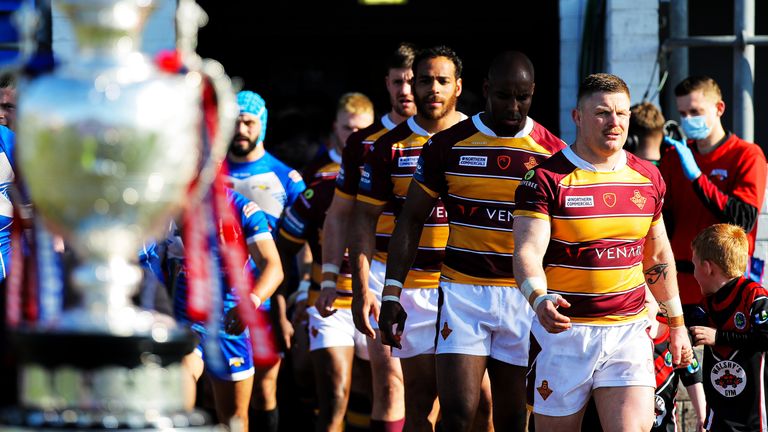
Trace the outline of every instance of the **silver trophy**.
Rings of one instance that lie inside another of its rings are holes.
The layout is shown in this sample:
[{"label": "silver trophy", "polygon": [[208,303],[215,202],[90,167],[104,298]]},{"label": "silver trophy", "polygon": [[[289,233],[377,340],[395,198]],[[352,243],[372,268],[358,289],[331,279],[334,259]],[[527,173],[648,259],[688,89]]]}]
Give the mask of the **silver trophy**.
[{"label": "silver trophy", "polygon": [[[17,430],[70,428],[97,429],[200,429],[205,423],[199,416],[184,411],[182,357],[193,349],[196,339],[169,317],[135,308],[129,299],[136,291],[142,274],[135,261],[143,242],[155,235],[162,236],[170,220],[188,201],[198,199],[212,180],[230,141],[238,112],[232,85],[217,62],[199,59],[193,52],[202,12],[193,0],[180,0],[177,15],[179,52],[188,73],[163,72],[138,51],[143,25],[158,0],[56,0],[52,3],[69,17],[77,39],[78,51],[52,72],[20,86],[18,108],[17,161],[34,208],[51,231],[62,236],[77,254],[79,265],[72,271],[71,284],[83,299],[78,307],[65,311],[59,319],[46,325],[17,331],[15,338],[20,360],[20,410],[9,421]],[[203,118],[202,99],[204,82],[211,83],[216,95],[218,134],[205,152],[201,146]]]}]

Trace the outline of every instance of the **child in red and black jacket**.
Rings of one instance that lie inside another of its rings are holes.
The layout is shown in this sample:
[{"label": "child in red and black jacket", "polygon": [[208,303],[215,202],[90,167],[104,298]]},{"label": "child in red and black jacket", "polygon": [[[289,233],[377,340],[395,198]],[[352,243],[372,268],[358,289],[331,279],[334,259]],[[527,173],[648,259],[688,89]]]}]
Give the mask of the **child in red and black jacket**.
[{"label": "child in red and black jacket", "polygon": [[708,410],[705,426],[708,431],[753,431],[768,432],[768,417],[766,413],[766,385],[768,381],[768,370],[765,365],[768,348],[768,290],[743,276],[747,267],[748,253],[748,239],[742,228],[727,224],[716,224],[702,231],[692,242],[694,273],[704,296],[702,303],[703,314],[701,323],[695,323],[690,329],[694,345],[705,345],[703,365],[705,392]]}]

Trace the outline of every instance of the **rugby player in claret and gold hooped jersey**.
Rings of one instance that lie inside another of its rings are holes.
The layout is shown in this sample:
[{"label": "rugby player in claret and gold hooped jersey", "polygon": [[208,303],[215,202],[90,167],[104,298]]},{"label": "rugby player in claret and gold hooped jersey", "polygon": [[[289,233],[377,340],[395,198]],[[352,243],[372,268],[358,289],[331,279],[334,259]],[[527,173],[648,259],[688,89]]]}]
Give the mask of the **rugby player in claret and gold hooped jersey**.
[{"label": "rugby player in claret and gold hooped jersey", "polygon": [[[344,144],[350,134],[371,124],[374,119],[373,103],[362,93],[346,93],[339,99],[332,133],[328,141],[328,150],[312,160],[303,175],[310,185],[292,206],[286,209],[280,223],[277,245],[284,260],[291,259],[306,243],[310,246],[313,260],[308,299],[304,306],[308,317],[309,341],[309,354],[314,370],[314,384],[319,410],[315,424],[318,431],[345,431],[345,416],[352,387],[360,383],[351,383],[354,355],[368,361],[366,338],[354,328],[350,307],[352,294],[348,263],[345,258],[339,270],[340,276],[337,281],[323,283],[321,267],[322,247],[326,237],[322,230],[327,210],[333,197]],[[330,306],[334,312],[326,318],[320,315],[314,305],[322,287],[337,291],[336,300]],[[298,301],[296,308],[301,307]]]},{"label": "rugby player in claret and gold hooped jersey", "polygon": [[686,366],[693,357],[683,319],[683,312],[676,284],[674,260],[661,215],[665,186],[657,167],[621,149],[626,141],[630,112],[630,93],[623,80],[611,74],[592,74],[580,84],[577,107],[571,112],[578,132],[573,144],[526,173],[516,192],[514,218],[515,253],[514,257],[515,277],[536,314],[531,327],[531,351],[541,348],[528,381],[533,390],[536,429],[550,431],[578,431],[589,394],[594,397],[602,425],[607,430],[650,430],[653,421],[655,384],[651,346],[647,332],[646,288],[650,288],[668,319],[670,327],[670,350],[674,364]]},{"label": "rugby player in claret and gold hooped jersey", "polygon": [[[449,48],[440,46],[419,52],[414,61],[414,95],[418,108],[417,114],[377,140],[366,159],[357,197],[355,224],[353,230],[354,241],[350,242],[350,259],[353,266],[353,311],[357,328],[370,336],[374,334],[369,322],[364,300],[370,290],[383,288],[385,284],[385,263],[381,260],[388,248],[389,235],[376,235],[376,221],[382,213],[391,212],[395,219],[399,217],[422,147],[433,134],[448,128],[467,117],[456,110],[456,102],[462,88],[460,58]],[[437,315],[439,272],[447,239],[447,222],[445,209],[439,201],[428,213],[427,227],[416,236],[420,239],[417,257],[413,266],[406,270],[402,280],[406,290],[402,300],[411,317],[407,337],[394,343],[386,336],[383,326],[380,333],[382,343],[398,347],[392,354],[400,358],[405,386],[406,413],[405,430],[433,430],[436,419],[435,403],[437,395],[434,360],[434,338]],[[490,403],[478,420],[487,422],[490,410]],[[381,302],[386,303],[389,299],[384,295]],[[390,223],[389,232],[394,228]]]},{"label": "rugby player in claret and gold hooped jersey", "polygon": [[[415,113],[416,109],[411,88],[413,75],[412,66],[415,50],[411,44],[401,43],[388,60],[385,81],[392,109],[367,128],[352,134],[348,139],[342,155],[341,167],[337,178],[334,198],[327,212],[323,228],[324,236],[323,251],[323,280],[334,287],[346,251],[352,218],[364,157],[375,140]],[[391,352],[380,344],[369,341],[368,348],[371,365],[373,394],[371,417],[371,430],[388,425],[401,428],[404,411],[402,374],[399,360],[391,357]],[[337,291],[329,288],[321,292],[316,304],[318,313],[324,316],[331,315]],[[372,295],[366,294],[363,298],[366,310],[364,316],[368,316],[368,310],[374,306],[378,312],[378,300]],[[392,225],[392,216],[382,215],[377,233]]]},{"label": "rugby player in claret and gold hooped jersey", "polygon": [[[526,425],[525,381],[528,359],[528,337],[532,313],[525,299],[514,286],[512,259],[514,248],[511,240],[514,193],[524,173],[566,146],[562,141],[528,116],[535,87],[533,65],[523,53],[511,51],[498,55],[492,63],[484,87],[486,110],[432,137],[423,149],[390,245],[384,295],[401,295],[396,282],[403,281],[418,246],[418,236],[432,207],[440,197],[446,207],[449,224],[449,235],[441,271],[439,317],[435,359],[443,425],[449,430],[468,430],[476,411],[484,371],[488,368],[493,390],[493,422],[496,430],[523,431]],[[384,301],[380,317],[380,326],[384,343],[391,343],[410,336],[408,311],[396,301]],[[397,323],[397,331],[393,333],[390,326]]]}]

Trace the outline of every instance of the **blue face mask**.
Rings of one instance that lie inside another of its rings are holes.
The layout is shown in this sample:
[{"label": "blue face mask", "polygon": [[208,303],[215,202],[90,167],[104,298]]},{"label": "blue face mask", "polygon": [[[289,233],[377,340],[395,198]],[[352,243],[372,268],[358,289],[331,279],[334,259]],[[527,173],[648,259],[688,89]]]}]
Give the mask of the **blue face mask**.
[{"label": "blue face mask", "polygon": [[708,137],[712,128],[707,126],[705,116],[701,116],[687,117],[682,119],[681,125],[686,135],[689,139],[702,140]]}]

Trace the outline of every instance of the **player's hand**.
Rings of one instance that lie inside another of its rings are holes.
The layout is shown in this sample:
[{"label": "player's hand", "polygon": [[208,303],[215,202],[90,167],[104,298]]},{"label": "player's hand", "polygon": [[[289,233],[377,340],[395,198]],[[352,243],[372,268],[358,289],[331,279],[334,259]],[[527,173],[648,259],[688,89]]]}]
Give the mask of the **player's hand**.
[{"label": "player's hand", "polygon": [[241,319],[239,311],[239,307],[232,307],[227,313],[225,317],[224,324],[224,329],[227,334],[233,335],[237,335],[242,334],[245,330],[245,325]]},{"label": "player's hand", "polygon": [[333,308],[333,304],[338,296],[335,288],[325,288],[320,291],[320,294],[315,303],[315,306],[319,314],[324,318],[333,314],[338,310]]},{"label": "player's hand", "polygon": [[373,294],[369,290],[365,289],[362,294],[358,293],[353,294],[352,302],[351,306],[354,324],[358,331],[375,340],[375,333],[370,323],[369,316],[373,315],[375,320],[379,321],[379,307]]},{"label": "player's hand", "polygon": [[293,338],[295,331],[293,324],[287,317],[283,317],[278,320],[278,324],[276,327],[277,336],[277,340],[282,344],[282,349],[281,351],[285,352],[291,349]]},{"label": "player's hand", "polygon": [[692,181],[696,179],[702,174],[696,162],[691,149],[684,142],[673,139],[667,136],[664,137],[664,142],[674,147],[678,154],[680,159],[683,172],[687,179]]},{"label": "player's hand", "polygon": [[691,334],[691,338],[695,346],[702,345],[714,345],[716,336],[716,329],[710,327],[702,326],[693,326],[689,328]]},{"label": "player's hand", "polygon": [[381,310],[378,321],[382,344],[394,347],[400,349],[402,348],[401,339],[407,317],[407,314],[401,304],[396,301],[384,301],[381,306]]},{"label": "player's hand", "polygon": [[542,327],[550,333],[556,334],[567,330],[571,328],[571,323],[570,318],[564,315],[560,314],[557,310],[558,307],[562,307],[567,308],[571,306],[562,296],[556,294],[552,294],[552,300],[545,300],[540,302],[537,306],[535,312]]},{"label": "player's hand", "polygon": [[689,366],[693,359],[693,352],[686,328],[683,326],[678,327],[670,327],[670,337],[669,350],[672,356],[672,363],[675,368]]},{"label": "player's hand", "polygon": [[293,314],[291,320],[294,329],[300,327],[308,322],[308,315],[307,311],[308,307],[306,299],[296,302],[294,307]]}]

